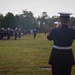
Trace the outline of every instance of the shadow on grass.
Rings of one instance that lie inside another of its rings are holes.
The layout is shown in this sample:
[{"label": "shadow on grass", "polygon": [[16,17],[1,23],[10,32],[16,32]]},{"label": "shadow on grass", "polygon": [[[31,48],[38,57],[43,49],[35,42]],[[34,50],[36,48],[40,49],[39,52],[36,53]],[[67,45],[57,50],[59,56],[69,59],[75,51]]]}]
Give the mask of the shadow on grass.
[{"label": "shadow on grass", "polygon": [[7,74],[11,71],[0,71],[0,74]]}]

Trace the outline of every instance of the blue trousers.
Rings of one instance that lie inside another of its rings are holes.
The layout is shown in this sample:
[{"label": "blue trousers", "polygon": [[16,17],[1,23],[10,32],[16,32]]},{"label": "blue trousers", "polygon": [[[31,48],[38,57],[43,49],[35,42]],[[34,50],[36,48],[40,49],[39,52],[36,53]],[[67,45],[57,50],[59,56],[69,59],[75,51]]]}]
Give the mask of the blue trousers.
[{"label": "blue trousers", "polygon": [[53,68],[52,66],[52,75],[71,75],[71,71],[72,67],[66,68],[59,68],[54,66]]}]

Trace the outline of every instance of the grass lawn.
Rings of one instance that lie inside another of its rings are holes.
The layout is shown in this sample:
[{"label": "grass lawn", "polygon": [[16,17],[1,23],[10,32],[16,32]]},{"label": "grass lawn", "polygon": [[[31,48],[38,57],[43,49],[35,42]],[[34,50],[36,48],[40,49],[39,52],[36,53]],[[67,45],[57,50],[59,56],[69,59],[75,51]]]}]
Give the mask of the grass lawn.
[{"label": "grass lawn", "polygon": [[[3,39],[5,40],[0,40],[0,75],[52,75],[51,72],[51,70],[45,70],[41,68],[44,67],[49,67],[48,62],[48,61],[50,54],[52,46],[52,42],[51,42],[46,39],[46,35],[44,34],[37,34],[37,35],[36,39],[33,39],[33,35],[32,35],[29,37],[28,35],[24,36],[21,36],[23,37],[16,39],[18,40],[14,40],[14,39],[12,36],[10,40],[6,40],[6,38]],[[73,52],[75,56],[75,42],[73,42]],[[72,75],[75,75],[75,66],[73,66],[72,73]],[[43,37],[40,37],[41,36]]]}]

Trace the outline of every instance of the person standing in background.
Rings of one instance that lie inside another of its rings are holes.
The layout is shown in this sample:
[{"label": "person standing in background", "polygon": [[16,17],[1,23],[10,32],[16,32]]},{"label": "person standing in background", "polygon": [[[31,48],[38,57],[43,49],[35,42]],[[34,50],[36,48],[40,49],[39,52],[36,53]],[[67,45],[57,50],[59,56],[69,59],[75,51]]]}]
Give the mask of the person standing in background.
[{"label": "person standing in background", "polygon": [[36,36],[37,30],[35,28],[33,31],[34,37],[35,40]]}]

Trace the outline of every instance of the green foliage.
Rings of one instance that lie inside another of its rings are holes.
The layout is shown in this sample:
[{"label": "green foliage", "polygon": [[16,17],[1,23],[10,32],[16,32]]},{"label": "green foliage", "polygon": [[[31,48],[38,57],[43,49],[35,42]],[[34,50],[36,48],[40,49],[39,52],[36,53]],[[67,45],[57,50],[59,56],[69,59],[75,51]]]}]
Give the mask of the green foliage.
[{"label": "green foliage", "polygon": [[[4,17],[1,13],[0,16],[0,29],[2,27],[6,28],[10,27],[10,28],[14,29],[19,26],[20,26],[22,30],[27,30],[36,28],[39,32],[41,32],[50,31],[54,26],[55,28],[54,23],[55,21],[59,21],[59,17],[58,16],[54,16],[50,17],[48,16],[47,12],[42,12],[41,16],[38,17],[34,17],[33,13],[31,11],[23,10],[22,14],[18,14],[20,15],[16,14],[14,17],[13,13],[8,12]],[[74,25],[75,27],[75,18],[73,17],[71,17],[71,20],[69,24],[69,27],[73,28]]]},{"label": "green foliage", "polygon": [[14,28],[15,24],[15,18],[13,14],[9,12],[8,11],[8,15],[7,13],[6,16],[4,18],[4,24],[5,22],[4,27],[7,28],[9,27]]}]

